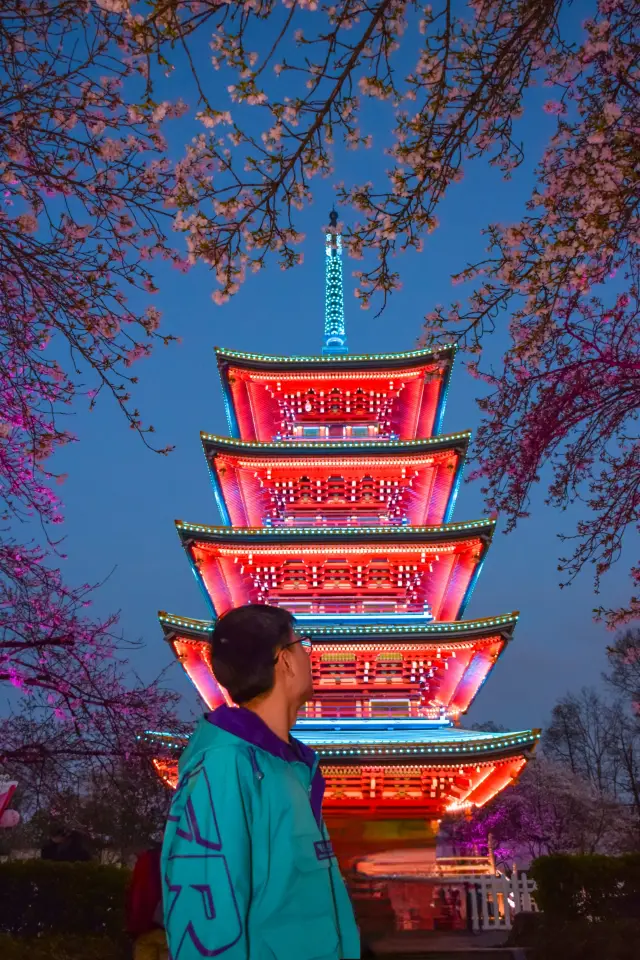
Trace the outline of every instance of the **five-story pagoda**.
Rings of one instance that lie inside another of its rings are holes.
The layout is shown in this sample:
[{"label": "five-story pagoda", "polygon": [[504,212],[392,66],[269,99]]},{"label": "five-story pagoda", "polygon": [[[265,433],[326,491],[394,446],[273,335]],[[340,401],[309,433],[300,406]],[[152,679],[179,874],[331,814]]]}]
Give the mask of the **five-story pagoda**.
[{"label": "five-story pagoda", "polygon": [[[455,347],[366,356],[348,355],[343,310],[341,240],[334,212],[326,242],[326,305],[324,347],[320,357],[277,357],[216,349],[231,438],[201,435],[223,526],[177,522],[177,532],[215,616],[247,601],[282,605],[294,613],[302,630],[313,638],[312,663],[316,693],[298,721],[294,734],[318,750],[326,779],[325,814],[331,830],[363,851],[381,841],[413,834],[446,812],[483,804],[515,778],[534,748],[539,732],[487,733],[463,730],[457,725],[512,636],[518,615],[508,614],[474,621],[462,619],[494,533],[494,520],[452,521],[470,433],[440,433]],[[211,673],[208,638],[212,623],[160,613],[164,635],[210,709],[227,699]],[[160,736],[166,752],[156,765],[168,782],[175,782],[179,738]]]}]

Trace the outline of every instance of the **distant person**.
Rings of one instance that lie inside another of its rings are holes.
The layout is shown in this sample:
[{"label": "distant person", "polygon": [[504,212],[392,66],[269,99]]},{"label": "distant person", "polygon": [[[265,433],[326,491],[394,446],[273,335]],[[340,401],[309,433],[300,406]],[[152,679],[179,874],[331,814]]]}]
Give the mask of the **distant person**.
[{"label": "distant person", "polygon": [[67,838],[66,830],[61,825],[54,825],[51,829],[49,838],[41,850],[41,859],[51,861],[56,861],[60,860],[60,853]]},{"label": "distant person", "polygon": [[284,609],[263,605],[245,605],[220,617],[211,636],[212,673],[240,708],[222,706],[202,718],[179,762],[180,779],[168,820],[162,852],[165,924],[171,957],[187,960],[218,956],[223,960],[355,960],[360,957],[359,936],[351,904],[321,816],[324,782],[315,752],[289,735],[300,707],[313,695],[309,640],[295,632],[294,617]]},{"label": "distant person", "polygon": [[74,830],[66,836],[61,846],[57,859],[66,862],[87,862],[91,860],[91,855],[85,845],[85,840],[80,832]]},{"label": "distant person", "polygon": [[157,842],[149,849],[141,853],[137,859],[133,871],[127,898],[127,931],[134,939],[134,960],[167,960],[168,956],[166,936],[163,928],[161,868],[161,843]]}]

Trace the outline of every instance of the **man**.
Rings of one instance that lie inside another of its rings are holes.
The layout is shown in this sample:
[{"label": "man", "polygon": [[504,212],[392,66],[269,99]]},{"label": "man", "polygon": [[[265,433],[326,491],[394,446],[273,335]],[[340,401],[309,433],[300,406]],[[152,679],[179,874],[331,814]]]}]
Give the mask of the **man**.
[{"label": "man", "polygon": [[249,605],[230,611],[218,620],[211,639],[211,659],[214,676],[239,708],[223,706],[203,717],[180,760],[180,779],[167,824],[162,854],[165,924],[172,960],[192,960],[215,956],[227,960],[353,960],[360,957],[359,938],[351,904],[328,839],[321,812],[324,784],[315,752],[289,735],[299,709],[313,694],[308,640],[294,632],[294,617],[284,609],[261,605]]}]

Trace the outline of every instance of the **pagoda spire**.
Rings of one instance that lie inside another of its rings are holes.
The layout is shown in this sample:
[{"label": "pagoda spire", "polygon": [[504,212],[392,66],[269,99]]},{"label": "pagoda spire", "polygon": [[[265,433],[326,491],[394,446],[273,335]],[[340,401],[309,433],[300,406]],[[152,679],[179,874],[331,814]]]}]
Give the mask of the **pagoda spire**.
[{"label": "pagoda spire", "polygon": [[341,235],[338,231],[338,213],[332,208],[329,219],[329,229],[326,235],[326,248],[325,313],[323,347],[322,351],[323,355],[346,354],[348,350],[344,314],[342,262],[342,242]]}]

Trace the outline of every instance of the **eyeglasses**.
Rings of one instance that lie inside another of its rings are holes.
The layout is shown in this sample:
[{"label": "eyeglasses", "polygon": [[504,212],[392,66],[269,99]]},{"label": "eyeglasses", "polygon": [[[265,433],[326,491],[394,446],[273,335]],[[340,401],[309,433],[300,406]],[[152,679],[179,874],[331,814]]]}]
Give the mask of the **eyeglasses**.
[{"label": "eyeglasses", "polygon": [[312,640],[307,636],[303,636],[295,639],[295,640],[283,645],[279,650],[273,662],[277,663],[280,653],[284,650],[299,643],[308,654],[310,654],[312,649]]}]

